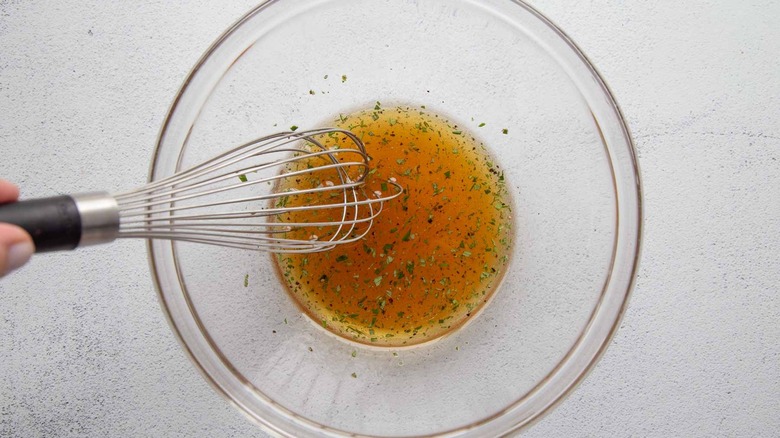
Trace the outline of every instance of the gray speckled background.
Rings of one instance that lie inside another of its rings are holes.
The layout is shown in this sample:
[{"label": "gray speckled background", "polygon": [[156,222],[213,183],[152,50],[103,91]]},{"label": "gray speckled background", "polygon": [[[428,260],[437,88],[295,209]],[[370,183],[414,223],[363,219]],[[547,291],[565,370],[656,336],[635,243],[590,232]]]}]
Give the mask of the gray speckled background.
[{"label": "gray speckled background", "polygon": [[[585,382],[560,407],[529,430],[526,436],[688,436],[774,436],[780,428],[776,410],[780,402],[780,261],[780,119],[780,26],[780,2],[764,0],[732,1],[653,2],[540,0],[532,2],[572,36],[600,69],[623,107],[636,141],[645,183],[646,231],[643,260],[631,306],[609,351]],[[0,176],[19,183],[26,197],[99,189],[115,191],[143,183],[159,126],[181,81],[207,45],[255,3],[251,0],[211,1],[80,1],[0,0]],[[178,346],[157,303],[142,242],[126,241],[72,255],[55,254],[37,258],[20,272],[0,282],[0,436],[265,436],[207,386]]]}]

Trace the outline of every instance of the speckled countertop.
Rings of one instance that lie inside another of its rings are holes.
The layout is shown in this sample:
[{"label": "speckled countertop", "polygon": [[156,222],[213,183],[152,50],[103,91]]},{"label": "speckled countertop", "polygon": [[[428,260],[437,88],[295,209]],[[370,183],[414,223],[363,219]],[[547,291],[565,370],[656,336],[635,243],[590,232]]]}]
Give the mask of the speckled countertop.
[{"label": "speckled countertop", "polygon": [[[569,33],[598,67],[619,100],[634,135],[645,182],[646,230],[642,263],[630,308],[607,354],[581,386],[563,404],[527,432],[530,437],[726,436],[775,436],[780,428],[780,293],[780,65],[776,56],[780,53],[780,2],[764,0],[736,1],[651,2],[538,0],[531,2]],[[211,1],[26,1],[0,1],[0,176],[20,184],[25,197],[99,189],[114,191],[143,184],[159,127],[174,93],[203,50],[228,26],[256,3],[251,0]],[[159,309],[142,242],[124,241],[71,256],[59,254],[36,260],[0,284],[0,436],[50,437],[59,436],[266,436],[213,391],[184,356]]]}]

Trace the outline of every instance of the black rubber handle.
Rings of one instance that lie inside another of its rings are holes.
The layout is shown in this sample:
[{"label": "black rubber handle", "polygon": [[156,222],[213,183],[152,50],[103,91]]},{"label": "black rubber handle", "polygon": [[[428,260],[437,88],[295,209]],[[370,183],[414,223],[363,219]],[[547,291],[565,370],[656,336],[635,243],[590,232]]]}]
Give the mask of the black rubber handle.
[{"label": "black rubber handle", "polygon": [[0,222],[9,223],[19,226],[24,229],[32,236],[37,252],[46,252],[62,250],[71,250],[77,247],[81,238],[82,230],[81,218],[75,202],[73,198],[67,195],[54,197],[22,201],[0,205]]}]

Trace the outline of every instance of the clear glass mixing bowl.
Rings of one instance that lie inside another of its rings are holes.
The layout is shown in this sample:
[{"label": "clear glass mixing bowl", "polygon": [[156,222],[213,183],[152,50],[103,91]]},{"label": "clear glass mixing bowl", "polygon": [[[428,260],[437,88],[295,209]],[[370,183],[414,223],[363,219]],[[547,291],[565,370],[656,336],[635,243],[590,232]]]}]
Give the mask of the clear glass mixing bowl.
[{"label": "clear glass mixing bowl", "polygon": [[153,162],[151,180],[159,179],[250,139],[295,125],[306,128],[375,102],[420,105],[454,119],[484,142],[503,168],[514,202],[514,250],[504,282],[492,301],[471,323],[438,341],[407,350],[373,349],[331,337],[299,311],[277,278],[270,255],[214,247],[151,241],[150,257],[161,300],[173,328],[196,365],[219,392],[270,433],[293,436],[495,436],[520,429],[544,414],[576,386],[605,350],[623,314],[637,267],[641,229],[641,193],[635,156],[629,133],[613,97],[592,65],[566,35],[527,4],[508,0],[359,1],[355,0],[277,1],[264,2],[229,29],[205,54],[188,77],[165,122]]}]

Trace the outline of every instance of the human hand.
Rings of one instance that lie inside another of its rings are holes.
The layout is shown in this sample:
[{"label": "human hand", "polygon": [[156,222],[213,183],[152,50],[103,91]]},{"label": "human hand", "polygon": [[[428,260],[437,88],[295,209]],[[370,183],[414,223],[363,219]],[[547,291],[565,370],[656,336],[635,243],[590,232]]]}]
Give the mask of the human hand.
[{"label": "human hand", "polygon": [[[25,264],[33,254],[35,249],[32,239],[26,231],[17,226],[5,223],[0,223],[0,278]],[[16,201],[19,195],[19,189],[13,184],[4,180],[0,179],[0,204],[8,203]]]}]

